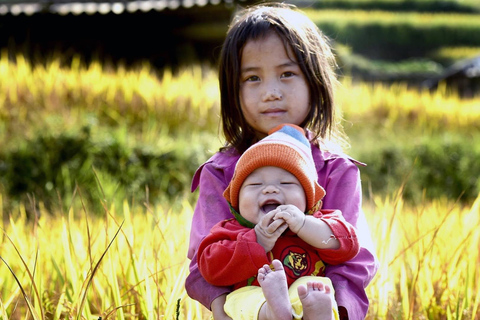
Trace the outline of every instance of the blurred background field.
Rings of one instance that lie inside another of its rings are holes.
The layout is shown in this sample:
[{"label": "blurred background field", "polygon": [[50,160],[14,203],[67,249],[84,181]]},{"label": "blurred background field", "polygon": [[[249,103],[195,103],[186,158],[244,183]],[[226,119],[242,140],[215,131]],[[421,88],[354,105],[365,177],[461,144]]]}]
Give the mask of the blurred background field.
[{"label": "blurred background field", "polygon": [[[197,167],[222,145],[219,123],[219,104],[214,49],[205,57],[188,42],[196,37],[217,46],[227,26],[217,27],[221,21],[200,21],[182,29],[191,39],[181,46],[187,55],[170,64],[148,56],[144,58],[115,59],[112,55],[86,54],[69,50],[44,51],[43,46],[6,43],[0,54],[0,210],[2,217],[0,248],[0,318],[5,319],[107,319],[208,319],[208,311],[188,298],[182,286],[189,266],[186,257],[190,221],[196,196],[190,192],[190,181]],[[372,304],[367,319],[480,319],[479,241],[480,147],[480,70],[480,66],[465,69],[465,62],[480,56],[480,9],[477,1],[338,1],[295,2],[333,39],[339,66],[338,102],[343,111],[343,125],[352,145],[346,153],[369,165],[361,168],[364,196],[364,207],[381,263],[380,272],[368,289]],[[454,67],[463,66],[466,71],[448,79]],[[5,26],[15,18],[7,15],[0,33],[5,36]]]},{"label": "blurred background field", "polygon": [[[77,59],[69,66],[62,66],[55,60],[43,65],[31,65],[18,55],[13,62],[3,55],[0,61],[1,80],[0,179],[6,209],[23,203],[28,209],[34,197],[49,209],[70,207],[70,198],[77,186],[83,188],[88,205],[98,205],[98,184],[102,183],[107,199],[113,202],[131,198],[144,199],[161,202],[187,196],[191,178],[196,168],[220,147],[218,91],[216,73],[212,67],[198,65],[185,68],[175,73],[167,69],[157,71],[147,64],[131,70],[121,67],[109,69],[96,62],[85,66]],[[406,183],[404,198],[415,202],[442,197],[471,204],[479,194],[480,154],[479,136],[480,128],[480,97],[463,99],[444,85],[434,91],[412,88],[405,84],[363,83],[344,77],[338,90],[338,101],[344,111],[344,127],[351,139],[351,148],[348,153],[369,165],[362,170],[365,191],[387,196]]]}]

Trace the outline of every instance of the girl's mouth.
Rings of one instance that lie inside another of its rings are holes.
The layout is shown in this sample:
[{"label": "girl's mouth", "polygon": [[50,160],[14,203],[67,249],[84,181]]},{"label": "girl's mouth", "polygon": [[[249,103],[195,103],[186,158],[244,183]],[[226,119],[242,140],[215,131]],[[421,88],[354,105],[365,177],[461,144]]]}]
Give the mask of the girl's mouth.
[{"label": "girl's mouth", "polygon": [[280,116],[286,113],[286,111],[282,109],[274,108],[276,109],[269,109],[262,112],[263,115],[275,117],[276,116]]}]

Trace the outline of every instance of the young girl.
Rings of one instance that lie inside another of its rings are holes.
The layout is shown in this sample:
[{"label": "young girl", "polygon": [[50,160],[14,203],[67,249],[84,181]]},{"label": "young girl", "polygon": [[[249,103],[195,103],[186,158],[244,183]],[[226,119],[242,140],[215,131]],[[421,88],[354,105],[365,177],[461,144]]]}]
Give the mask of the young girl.
[{"label": "young girl", "polygon": [[326,266],[325,275],[332,280],[341,319],[365,319],[369,303],[365,289],[377,271],[377,263],[365,218],[361,208],[362,195],[359,171],[354,160],[331,148],[332,142],[341,141],[341,131],[335,115],[334,88],[336,81],[334,71],[335,61],[327,40],[310,19],[290,6],[277,4],[255,6],[241,12],[230,26],[220,57],[219,76],[221,99],[221,113],[223,130],[226,140],[226,145],[198,169],[192,181],[192,190],[200,188],[198,200],[193,217],[188,256],[191,260],[190,272],[185,285],[189,296],[211,309],[215,319],[229,319],[223,308],[227,294],[232,291],[232,287],[218,287],[210,285],[200,274],[197,264],[197,252],[199,244],[217,222],[233,217],[223,193],[232,178],[236,163],[240,156],[248,147],[266,136],[271,129],[283,123],[292,123],[307,130],[318,175],[318,183],[325,188],[326,194],[323,203],[323,209],[339,209],[347,222],[356,227],[360,250],[356,257],[342,264]]},{"label": "young girl", "polygon": [[341,264],[356,256],[359,249],[355,228],[345,221],[341,212],[337,210],[325,210],[321,208],[325,191],[319,184],[310,144],[301,128],[291,124],[284,124],[271,130],[269,135],[246,150],[236,164],[234,176],[224,193],[234,217],[216,224],[202,241],[197,252],[198,267],[204,278],[211,284],[219,286],[232,286],[235,290],[227,296],[224,310],[232,319],[284,320],[301,319],[338,320],[338,310],[330,280],[324,276],[325,264]]}]

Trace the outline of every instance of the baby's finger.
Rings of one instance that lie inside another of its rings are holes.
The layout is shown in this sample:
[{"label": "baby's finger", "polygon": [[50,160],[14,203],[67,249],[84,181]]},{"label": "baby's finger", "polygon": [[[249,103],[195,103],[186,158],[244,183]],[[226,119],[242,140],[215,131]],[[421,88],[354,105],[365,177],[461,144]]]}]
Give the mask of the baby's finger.
[{"label": "baby's finger", "polygon": [[289,227],[287,223],[284,223],[278,227],[275,231],[275,233],[279,235],[279,236]]},{"label": "baby's finger", "polygon": [[280,211],[275,215],[274,220],[281,219],[287,222],[288,223],[294,216],[288,211]]},{"label": "baby's finger", "polygon": [[268,226],[267,231],[270,233],[276,233],[274,232],[279,231],[283,232],[288,226],[286,222],[282,219],[278,219],[273,222]]},{"label": "baby's finger", "polygon": [[264,215],[261,219],[259,223],[264,227],[266,228],[267,227],[271,224],[275,215],[275,210],[273,210]]}]

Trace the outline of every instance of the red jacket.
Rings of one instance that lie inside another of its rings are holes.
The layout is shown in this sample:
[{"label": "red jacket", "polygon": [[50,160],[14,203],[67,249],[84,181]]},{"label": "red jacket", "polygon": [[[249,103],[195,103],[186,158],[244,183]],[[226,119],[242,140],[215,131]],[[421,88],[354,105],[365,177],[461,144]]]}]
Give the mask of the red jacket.
[{"label": "red jacket", "polygon": [[340,211],[336,210],[321,210],[313,215],[327,223],[340,243],[340,249],[319,249],[309,245],[288,229],[277,241],[271,252],[266,253],[263,247],[257,243],[255,230],[242,226],[234,219],[228,219],[216,224],[200,244],[197,257],[200,274],[211,284],[217,286],[232,286],[236,289],[248,285],[258,285],[256,278],[259,268],[266,264],[270,264],[273,259],[278,259],[283,262],[287,277],[288,286],[300,277],[309,275],[318,276],[323,276],[325,267],[324,263],[333,265],[342,263],[355,257],[359,251],[359,246],[354,227],[345,221]]}]

